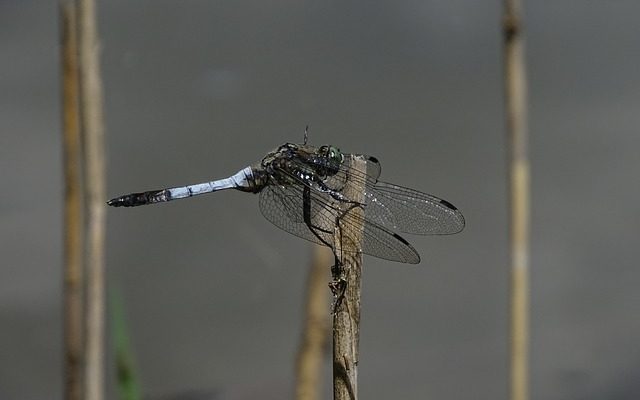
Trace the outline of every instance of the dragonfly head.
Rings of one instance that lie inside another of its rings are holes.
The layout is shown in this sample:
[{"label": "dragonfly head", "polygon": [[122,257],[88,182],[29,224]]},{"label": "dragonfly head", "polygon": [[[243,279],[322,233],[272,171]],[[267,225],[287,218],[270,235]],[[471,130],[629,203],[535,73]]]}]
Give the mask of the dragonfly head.
[{"label": "dragonfly head", "polygon": [[316,169],[316,172],[321,176],[331,176],[336,174],[344,160],[344,156],[340,149],[336,147],[328,145],[322,145],[316,152],[316,156],[313,163]]},{"label": "dragonfly head", "polygon": [[344,160],[344,156],[340,149],[336,147],[329,145],[322,145],[318,150],[318,154],[323,157],[327,159],[330,163],[340,165]]}]

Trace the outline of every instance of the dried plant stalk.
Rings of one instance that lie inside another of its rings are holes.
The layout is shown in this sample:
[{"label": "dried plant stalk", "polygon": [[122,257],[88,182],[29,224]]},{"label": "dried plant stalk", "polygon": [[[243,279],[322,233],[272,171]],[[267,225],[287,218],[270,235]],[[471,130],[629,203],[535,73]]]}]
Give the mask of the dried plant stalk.
[{"label": "dried plant stalk", "polygon": [[87,236],[86,243],[86,333],[85,398],[89,400],[102,400],[104,396],[104,350],[105,288],[104,271],[105,197],[103,98],[99,59],[99,48],[96,18],[96,9],[94,0],[77,0],[78,19],[79,27],[78,34],[80,77],[80,115],[81,129],[84,147],[84,186],[87,210],[86,219]]},{"label": "dried plant stalk", "polygon": [[320,399],[323,358],[327,344],[329,329],[329,315],[327,311],[328,298],[326,282],[326,275],[333,260],[332,252],[328,247],[316,245],[313,248],[313,258],[309,273],[307,287],[307,299],[305,309],[305,319],[301,342],[298,351],[296,367],[296,380],[295,395],[297,400],[316,400]]},{"label": "dried plant stalk", "polygon": [[[333,387],[335,400],[357,400],[357,380],[360,310],[362,258],[361,245],[363,226],[354,224],[347,226],[340,225],[338,220],[338,228],[335,233],[336,253],[336,263],[332,269],[333,281],[331,285],[335,299],[333,314]],[[343,190],[343,194],[348,198],[360,204],[364,203],[364,189],[362,181],[348,180]],[[364,212],[363,207],[347,203],[340,203],[343,213],[350,213],[356,215],[355,221],[364,221]],[[353,169],[362,173],[366,174],[366,163],[363,157],[352,155],[351,165]]]},{"label": "dried plant stalk", "polygon": [[75,6],[72,2],[63,0],[60,4],[61,30],[62,37],[61,50],[62,67],[63,149],[65,198],[64,207],[64,322],[64,367],[65,373],[64,396],[65,400],[81,400],[83,383],[84,339],[83,272],[83,239],[84,235],[83,212],[83,193],[81,187],[81,153],[78,108],[78,95],[77,23]]},{"label": "dried plant stalk", "polygon": [[529,396],[528,384],[529,298],[529,195],[530,182],[527,149],[527,90],[521,12],[522,7],[519,0],[505,0],[503,21],[506,119],[509,167],[510,241],[511,274],[510,293],[510,396],[511,400],[527,400]]}]

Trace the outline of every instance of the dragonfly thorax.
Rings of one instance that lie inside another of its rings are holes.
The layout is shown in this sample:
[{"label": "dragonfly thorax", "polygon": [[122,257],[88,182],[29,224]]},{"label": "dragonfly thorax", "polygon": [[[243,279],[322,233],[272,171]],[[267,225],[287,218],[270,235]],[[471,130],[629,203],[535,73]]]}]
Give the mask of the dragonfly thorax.
[{"label": "dragonfly thorax", "polygon": [[261,161],[261,167],[271,174],[276,171],[286,171],[286,174],[295,179],[299,179],[309,182],[315,182],[337,174],[344,160],[344,156],[337,147],[326,145],[318,147],[302,144],[286,143],[270,153]]},{"label": "dragonfly thorax", "polygon": [[325,145],[320,147],[317,152],[317,157],[314,158],[313,163],[317,173],[322,177],[331,176],[337,174],[344,160],[344,156],[337,147]]}]

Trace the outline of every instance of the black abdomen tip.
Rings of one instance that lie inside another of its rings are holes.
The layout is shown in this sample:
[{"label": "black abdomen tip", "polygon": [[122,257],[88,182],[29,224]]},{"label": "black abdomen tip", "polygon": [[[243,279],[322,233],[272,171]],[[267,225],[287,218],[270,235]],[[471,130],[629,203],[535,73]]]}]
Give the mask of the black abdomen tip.
[{"label": "black abdomen tip", "polygon": [[114,207],[131,207],[139,205],[146,204],[146,203],[140,201],[140,200],[135,194],[129,194],[131,195],[126,195],[115,198],[108,201],[107,204]]},{"label": "black abdomen tip", "polygon": [[163,194],[163,189],[158,191],[152,191],[140,193],[134,193],[117,197],[108,201],[107,204],[114,207],[132,207],[155,203],[159,201],[163,201],[163,199],[159,199],[159,196]]}]

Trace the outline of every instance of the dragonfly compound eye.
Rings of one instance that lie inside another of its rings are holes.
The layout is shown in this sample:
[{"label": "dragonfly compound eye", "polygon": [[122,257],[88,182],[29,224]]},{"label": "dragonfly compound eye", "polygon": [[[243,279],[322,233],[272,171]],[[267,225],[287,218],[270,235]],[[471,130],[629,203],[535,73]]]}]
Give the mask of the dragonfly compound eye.
[{"label": "dragonfly compound eye", "polygon": [[338,148],[334,147],[330,147],[329,152],[329,157],[332,161],[340,163],[343,161],[344,157],[340,150]]}]

